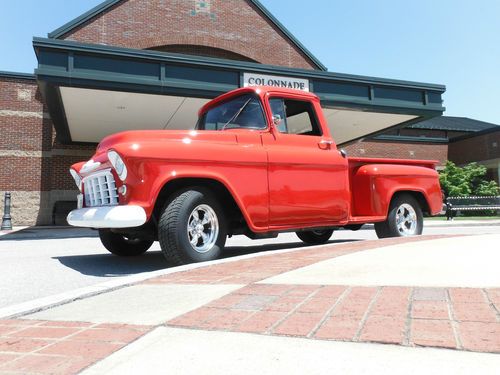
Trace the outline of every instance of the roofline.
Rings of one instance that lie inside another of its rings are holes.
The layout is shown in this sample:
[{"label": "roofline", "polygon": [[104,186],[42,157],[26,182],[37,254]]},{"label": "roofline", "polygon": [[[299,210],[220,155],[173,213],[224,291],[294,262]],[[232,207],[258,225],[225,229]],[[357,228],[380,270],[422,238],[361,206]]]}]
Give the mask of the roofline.
[{"label": "roofline", "polygon": [[450,139],[450,143],[453,143],[467,139],[492,133],[499,131],[500,131],[500,125],[498,125],[495,127],[488,128],[478,132],[470,132],[467,134],[461,135],[461,136]]},{"label": "roofline", "polygon": [[[101,13],[106,11],[123,0],[107,0],[53,31],[47,34],[50,39],[56,39],[61,37]],[[304,55],[318,68],[323,71],[328,71],[327,67],[320,62],[287,28],[258,0],[249,0],[252,4],[280,30]]]},{"label": "roofline", "polygon": [[[470,133],[475,134],[497,127],[500,127],[500,125],[493,123],[461,116],[448,116],[444,115],[438,117],[423,121],[422,122],[413,124],[410,128],[417,129],[436,130],[453,131],[457,131]],[[480,130],[479,131],[471,128],[465,129],[458,129],[448,126],[434,126],[430,125],[427,127],[423,125],[426,121],[439,119],[440,118],[469,120],[467,121],[490,125],[490,127]]]},{"label": "roofline", "polygon": [[81,25],[100,13],[104,12],[108,9],[123,0],[105,0],[105,1],[63,25],[52,32],[48,33],[48,37],[56,39],[61,37],[69,32],[75,28]]},{"label": "roofline", "polygon": [[28,73],[12,72],[4,71],[0,71],[0,78],[22,79],[31,80],[36,80],[36,76],[34,74]]},{"label": "roofline", "polygon": [[319,59],[314,56],[294,35],[275,17],[273,15],[259,0],[250,0],[265,16],[271,20],[286,37],[292,41],[301,51],[303,53],[321,70],[326,71],[329,69],[319,61]]},{"label": "roofline", "polygon": [[74,51],[96,53],[117,56],[137,58],[147,60],[158,59],[181,63],[186,63],[198,65],[205,67],[219,67],[249,69],[255,72],[260,72],[268,74],[282,74],[299,77],[307,76],[306,77],[322,79],[336,79],[340,81],[356,82],[360,83],[369,84],[386,85],[429,90],[443,93],[447,90],[445,85],[419,82],[349,74],[279,66],[225,59],[168,53],[151,50],[142,50],[104,45],[83,43],[79,42],[64,40],[33,37],[33,45],[36,54],[39,47],[55,50],[59,49],[65,51],[69,48]]}]

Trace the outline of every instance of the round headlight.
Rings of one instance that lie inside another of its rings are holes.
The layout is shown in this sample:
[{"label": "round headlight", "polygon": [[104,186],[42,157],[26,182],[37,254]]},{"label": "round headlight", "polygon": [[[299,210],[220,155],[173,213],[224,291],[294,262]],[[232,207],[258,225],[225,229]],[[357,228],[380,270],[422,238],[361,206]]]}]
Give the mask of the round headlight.
[{"label": "round headlight", "polygon": [[72,176],[77,186],[81,193],[82,189],[82,179],[79,175],[74,169],[70,169],[70,173]]},{"label": "round headlight", "polygon": [[120,156],[116,151],[110,150],[107,154],[109,160],[116,172],[119,178],[123,181],[126,179],[127,175],[127,170],[126,166],[124,162]]}]

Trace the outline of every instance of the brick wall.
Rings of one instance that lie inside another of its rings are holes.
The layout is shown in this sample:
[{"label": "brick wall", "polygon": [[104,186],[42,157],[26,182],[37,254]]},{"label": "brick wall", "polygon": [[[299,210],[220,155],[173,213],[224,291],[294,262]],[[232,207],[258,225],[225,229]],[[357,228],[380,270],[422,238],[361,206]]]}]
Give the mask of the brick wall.
[{"label": "brick wall", "polygon": [[485,161],[500,158],[500,130],[488,133],[450,143],[449,152],[450,159],[457,164],[463,164],[475,161]]},{"label": "brick wall", "polygon": [[59,200],[75,200],[77,191],[73,181],[68,172],[70,165],[78,161],[89,159],[96,147],[92,145],[62,145],[57,142],[56,135],[51,119],[44,106],[35,80],[5,77],[1,76],[0,82],[0,209],[3,210],[3,200],[5,192],[12,192],[12,218],[14,225],[44,225],[52,223],[52,214],[54,203]]},{"label": "brick wall", "polygon": [[139,49],[149,49],[162,46],[176,45],[207,46],[229,51],[249,58],[260,63],[310,69],[315,69],[314,64],[282,33],[247,0],[210,0],[208,11],[204,13],[195,13],[195,1],[179,0],[123,0],[103,13],[98,15],[63,37],[64,39],[96,44],[101,44]]},{"label": "brick wall", "polygon": [[448,157],[448,144],[416,143],[404,143],[394,142],[372,141],[364,141],[344,147],[349,156],[386,158],[407,159],[439,160],[439,165],[444,165]]},{"label": "brick wall", "polygon": [[210,57],[226,59],[232,60],[252,62],[257,62],[250,58],[230,51],[218,48],[213,47],[199,46],[177,44],[175,45],[170,45],[158,47],[151,48],[152,50],[156,50],[162,52],[196,55]]}]

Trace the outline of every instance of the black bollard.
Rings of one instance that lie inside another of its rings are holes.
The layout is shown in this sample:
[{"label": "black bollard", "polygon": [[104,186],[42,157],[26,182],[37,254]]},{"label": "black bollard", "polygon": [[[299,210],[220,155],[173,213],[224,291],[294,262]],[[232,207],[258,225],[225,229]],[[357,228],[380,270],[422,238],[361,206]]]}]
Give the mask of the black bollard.
[{"label": "black bollard", "polygon": [[2,218],[2,222],[0,230],[12,230],[12,225],[10,212],[11,204],[11,193],[5,193],[4,210],[4,214]]}]

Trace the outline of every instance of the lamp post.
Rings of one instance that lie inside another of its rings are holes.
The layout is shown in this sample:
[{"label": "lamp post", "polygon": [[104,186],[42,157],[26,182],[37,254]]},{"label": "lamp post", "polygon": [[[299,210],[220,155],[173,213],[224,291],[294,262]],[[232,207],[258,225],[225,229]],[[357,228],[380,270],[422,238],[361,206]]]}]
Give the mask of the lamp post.
[{"label": "lamp post", "polygon": [[12,225],[10,212],[11,202],[11,193],[5,193],[4,208],[4,214],[2,218],[2,222],[0,230],[12,230]]}]

